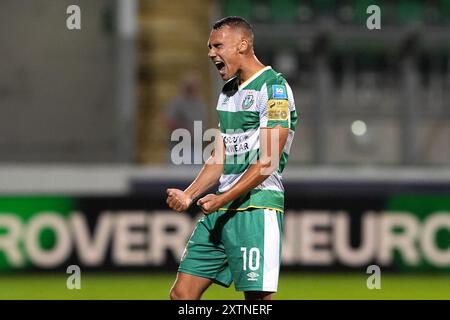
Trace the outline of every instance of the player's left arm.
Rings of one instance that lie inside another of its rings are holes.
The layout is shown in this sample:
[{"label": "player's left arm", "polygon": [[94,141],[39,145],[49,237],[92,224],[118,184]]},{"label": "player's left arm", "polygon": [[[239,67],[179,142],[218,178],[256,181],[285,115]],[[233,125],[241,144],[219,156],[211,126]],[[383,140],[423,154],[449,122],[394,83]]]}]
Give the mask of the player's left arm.
[{"label": "player's left arm", "polygon": [[260,128],[260,159],[249,167],[236,184],[226,192],[219,195],[209,194],[197,201],[203,212],[207,214],[215,211],[258,186],[278,168],[280,159],[290,130],[279,125],[272,128]]}]

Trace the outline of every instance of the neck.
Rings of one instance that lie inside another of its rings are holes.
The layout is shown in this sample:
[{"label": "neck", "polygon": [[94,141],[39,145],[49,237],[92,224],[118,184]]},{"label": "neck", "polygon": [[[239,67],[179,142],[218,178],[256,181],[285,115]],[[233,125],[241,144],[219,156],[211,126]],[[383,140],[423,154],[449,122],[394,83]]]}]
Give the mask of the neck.
[{"label": "neck", "polygon": [[253,56],[245,61],[244,62],[242,67],[239,71],[239,83],[241,84],[247,80],[260,70],[266,66],[263,64],[253,55]]}]

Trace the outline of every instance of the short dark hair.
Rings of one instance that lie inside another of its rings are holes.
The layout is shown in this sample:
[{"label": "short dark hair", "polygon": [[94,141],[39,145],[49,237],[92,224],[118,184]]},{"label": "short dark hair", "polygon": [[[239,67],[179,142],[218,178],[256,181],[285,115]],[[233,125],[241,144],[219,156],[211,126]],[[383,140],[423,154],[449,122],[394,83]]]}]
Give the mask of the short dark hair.
[{"label": "short dark hair", "polygon": [[239,16],[229,16],[224,18],[223,18],[214,23],[213,28],[215,30],[222,28],[224,26],[235,27],[239,27],[244,29],[250,33],[253,37],[253,28],[249,22],[248,22],[243,18]]}]

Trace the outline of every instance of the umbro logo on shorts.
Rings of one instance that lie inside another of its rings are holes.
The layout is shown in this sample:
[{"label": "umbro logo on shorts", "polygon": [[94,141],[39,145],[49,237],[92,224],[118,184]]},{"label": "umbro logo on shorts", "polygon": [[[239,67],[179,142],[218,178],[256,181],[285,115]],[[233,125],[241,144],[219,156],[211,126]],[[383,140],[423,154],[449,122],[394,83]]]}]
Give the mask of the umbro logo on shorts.
[{"label": "umbro logo on shorts", "polygon": [[254,272],[251,272],[247,274],[248,278],[247,280],[250,281],[256,281],[259,279],[257,279],[259,276],[260,275]]}]

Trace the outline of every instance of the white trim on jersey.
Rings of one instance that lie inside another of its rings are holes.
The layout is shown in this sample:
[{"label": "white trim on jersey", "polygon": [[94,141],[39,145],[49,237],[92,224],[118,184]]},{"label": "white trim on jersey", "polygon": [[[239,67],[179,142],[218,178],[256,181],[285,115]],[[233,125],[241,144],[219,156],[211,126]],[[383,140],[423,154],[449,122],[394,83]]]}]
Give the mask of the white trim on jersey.
[{"label": "white trim on jersey", "polygon": [[277,211],[270,209],[264,209],[264,259],[263,282],[262,291],[275,292],[277,291],[279,274],[280,252],[280,233],[277,216]]},{"label": "white trim on jersey", "polygon": [[238,89],[240,90],[250,83],[252,81],[262,74],[264,72],[267,70],[272,69],[271,66],[266,66],[258,71],[240,85],[239,85]]}]

